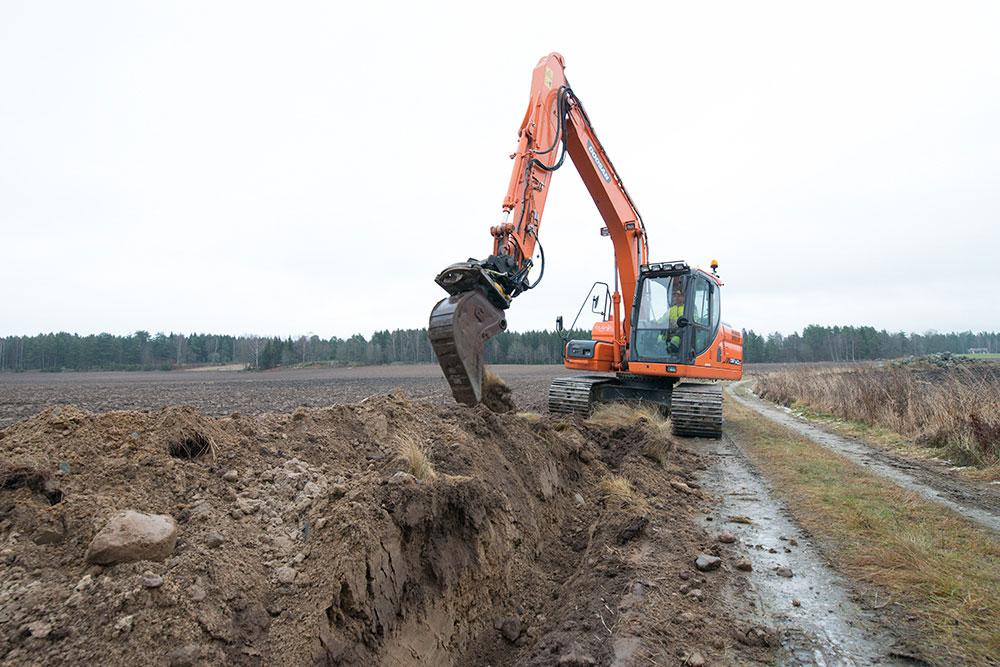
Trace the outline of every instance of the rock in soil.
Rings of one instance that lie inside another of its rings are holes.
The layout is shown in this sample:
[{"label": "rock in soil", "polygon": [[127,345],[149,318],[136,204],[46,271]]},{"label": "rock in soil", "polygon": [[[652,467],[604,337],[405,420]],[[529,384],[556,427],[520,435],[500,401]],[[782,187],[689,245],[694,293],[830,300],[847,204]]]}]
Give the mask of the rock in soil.
[{"label": "rock in soil", "polygon": [[170,667],[193,667],[198,664],[201,652],[200,647],[196,644],[187,644],[172,651],[168,656],[168,663]]},{"label": "rock in soil", "polygon": [[559,658],[557,664],[561,667],[592,667],[598,663],[592,655],[574,649],[563,654]]},{"label": "rock in soil", "polygon": [[216,531],[212,531],[205,535],[204,543],[211,549],[215,549],[221,546],[225,541],[224,535]]},{"label": "rock in soil", "polygon": [[734,566],[737,570],[745,572],[749,572],[753,570],[752,562],[747,558],[740,558],[735,562]]},{"label": "rock in soil", "polygon": [[727,544],[734,543],[737,539],[735,535],[727,531],[722,531],[718,536],[718,542]]},{"label": "rock in soil", "polygon": [[721,564],[721,558],[706,554],[699,554],[696,559],[695,564],[696,568],[700,571],[706,572],[718,569]]},{"label": "rock in soil", "polygon": [[21,633],[36,639],[43,639],[48,638],[52,630],[51,624],[41,621],[36,621],[26,625]]},{"label": "rock in soil", "polygon": [[515,642],[521,634],[521,623],[519,619],[515,617],[511,617],[504,620],[501,625],[501,632],[505,639],[511,642]]},{"label": "rock in soil", "polygon": [[95,536],[88,547],[85,558],[88,562],[105,565],[141,560],[164,561],[174,550],[177,538],[177,525],[172,517],[164,515],[147,514],[131,510],[125,510],[115,515]]},{"label": "rock in soil", "polygon": [[706,663],[705,659],[700,652],[695,651],[689,655],[687,659],[684,664],[690,667],[703,667]]},{"label": "rock in soil", "polygon": [[788,578],[793,577],[793,573],[792,569],[786,566],[779,566],[775,568],[776,575],[783,577]]},{"label": "rock in soil", "polygon": [[141,580],[142,585],[146,588],[152,589],[153,588],[158,588],[163,585],[163,577],[152,572],[148,571],[142,575]]}]

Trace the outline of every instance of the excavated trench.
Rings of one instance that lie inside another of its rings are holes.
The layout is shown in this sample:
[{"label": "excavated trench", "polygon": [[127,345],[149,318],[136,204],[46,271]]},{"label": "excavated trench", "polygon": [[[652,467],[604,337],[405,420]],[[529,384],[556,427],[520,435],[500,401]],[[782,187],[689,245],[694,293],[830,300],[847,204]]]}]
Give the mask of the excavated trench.
[{"label": "excavated trench", "polygon": [[[717,638],[741,636],[736,621],[711,603],[727,574],[694,572],[693,560],[711,541],[689,518],[705,500],[691,484],[699,456],[672,441],[662,425],[643,419],[614,423],[552,421],[543,417],[413,402],[390,394],[354,404],[260,416],[207,417],[190,408],[92,413],[69,406],[52,408],[0,431],[0,457],[21,474],[0,490],[0,658],[7,664],[132,664],[152,658],[166,664],[592,665],[687,659],[694,655],[733,654],[767,663],[767,650]],[[163,561],[137,560],[95,566],[84,559],[90,542],[115,514],[124,510],[168,516],[177,526],[176,546]],[[39,489],[60,493],[55,505]]]}]

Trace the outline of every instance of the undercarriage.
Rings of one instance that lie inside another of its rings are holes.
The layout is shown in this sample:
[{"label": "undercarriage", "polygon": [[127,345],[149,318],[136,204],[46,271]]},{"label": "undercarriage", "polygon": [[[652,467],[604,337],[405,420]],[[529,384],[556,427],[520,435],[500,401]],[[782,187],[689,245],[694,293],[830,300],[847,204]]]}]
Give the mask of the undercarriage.
[{"label": "undercarriage", "polygon": [[672,430],[675,435],[686,437],[720,438],[722,430],[722,386],[718,383],[702,383],[624,373],[613,375],[581,375],[557,378],[550,385],[548,399],[549,413],[588,417],[599,404],[614,402],[639,402],[655,405],[663,415],[671,418]]}]

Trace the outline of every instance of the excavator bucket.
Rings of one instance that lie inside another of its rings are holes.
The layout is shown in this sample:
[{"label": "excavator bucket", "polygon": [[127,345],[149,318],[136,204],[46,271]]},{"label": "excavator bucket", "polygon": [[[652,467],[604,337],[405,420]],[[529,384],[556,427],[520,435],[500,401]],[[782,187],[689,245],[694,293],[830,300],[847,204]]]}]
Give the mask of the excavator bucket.
[{"label": "excavator bucket", "polygon": [[486,340],[506,329],[506,321],[501,310],[492,304],[480,290],[471,290],[453,295],[439,302],[432,311],[429,322],[428,335],[438,361],[451,388],[454,398],[460,403],[471,406],[477,405],[481,401],[484,369],[484,347]]}]

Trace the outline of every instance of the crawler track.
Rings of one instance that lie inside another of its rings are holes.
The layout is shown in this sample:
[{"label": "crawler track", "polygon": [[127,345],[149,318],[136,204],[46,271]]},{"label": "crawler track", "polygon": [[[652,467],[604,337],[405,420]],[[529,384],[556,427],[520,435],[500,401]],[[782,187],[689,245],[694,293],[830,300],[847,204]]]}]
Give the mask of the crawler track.
[{"label": "crawler track", "polygon": [[[682,383],[674,386],[670,395],[669,411],[675,436],[720,438],[722,433],[722,387],[717,384]],[[553,379],[548,394],[548,409],[551,414],[589,416],[596,405],[601,402],[602,386],[622,382],[614,377],[595,375],[581,375]]]},{"label": "crawler track", "polygon": [[671,402],[671,414],[672,430],[675,435],[687,437],[704,437],[718,439],[722,437],[722,386],[718,384],[692,384],[682,383],[674,387]]},{"label": "crawler track", "polygon": [[612,381],[615,379],[605,376],[569,376],[571,377],[555,378],[550,385],[548,395],[548,409],[551,414],[579,415],[585,417],[589,416],[595,403],[595,388]]}]

